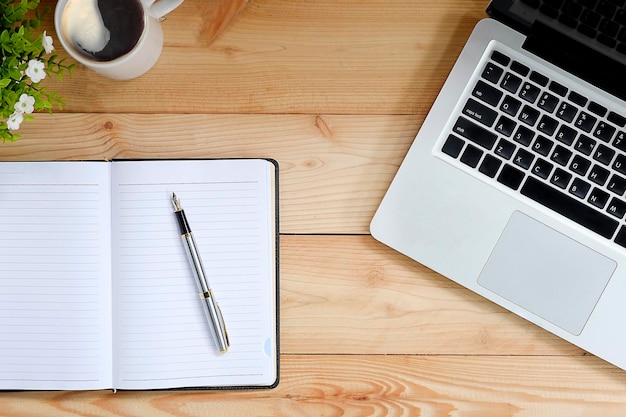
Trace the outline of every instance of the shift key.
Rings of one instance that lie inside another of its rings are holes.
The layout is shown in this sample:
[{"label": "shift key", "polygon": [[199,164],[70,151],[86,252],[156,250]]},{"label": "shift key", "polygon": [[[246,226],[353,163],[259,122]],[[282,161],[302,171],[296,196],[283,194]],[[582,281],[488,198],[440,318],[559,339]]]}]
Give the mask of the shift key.
[{"label": "shift key", "polygon": [[469,140],[488,150],[492,149],[497,139],[497,135],[476,124],[471,121],[466,119],[463,117],[459,117],[452,130],[457,134],[464,137]]}]

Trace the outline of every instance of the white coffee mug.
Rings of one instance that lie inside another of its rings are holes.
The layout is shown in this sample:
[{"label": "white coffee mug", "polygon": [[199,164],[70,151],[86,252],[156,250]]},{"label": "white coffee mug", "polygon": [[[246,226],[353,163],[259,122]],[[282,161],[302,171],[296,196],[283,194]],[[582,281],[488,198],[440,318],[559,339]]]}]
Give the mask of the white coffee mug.
[{"label": "white coffee mug", "polygon": [[[136,13],[132,18],[137,20],[137,25],[131,25],[135,31],[134,36],[120,35],[114,25],[121,20],[116,18],[108,28],[104,23],[106,12],[100,13],[98,9],[98,0],[58,0],[55,11],[54,22],[57,35],[61,44],[71,57],[88,68],[102,75],[113,79],[124,80],[135,78],[145,73],[157,62],[163,48],[163,34],[160,22],[165,15],[180,5],[184,0],[114,0],[100,1],[103,8],[109,2],[112,13],[118,8],[132,10]],[[111,41],[116,39],[125,40],[132,39],[131,43],[118,48],[116,53],[111,51]],[[119,53],[120,49],[127,52]]]}]

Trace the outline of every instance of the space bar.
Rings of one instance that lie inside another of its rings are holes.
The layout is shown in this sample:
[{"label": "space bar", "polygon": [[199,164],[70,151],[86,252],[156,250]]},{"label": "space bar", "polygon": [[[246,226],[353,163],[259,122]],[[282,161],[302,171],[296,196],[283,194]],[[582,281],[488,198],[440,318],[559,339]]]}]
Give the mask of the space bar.
[{"label": "space bar", "polygon": [[529,177],[521,189],[522,194],[568,218],[573,221],[591,230],[608,239],[612,237],[618,226],[617,221],[601,213],[573,198],[549,186],[533,177]]}]

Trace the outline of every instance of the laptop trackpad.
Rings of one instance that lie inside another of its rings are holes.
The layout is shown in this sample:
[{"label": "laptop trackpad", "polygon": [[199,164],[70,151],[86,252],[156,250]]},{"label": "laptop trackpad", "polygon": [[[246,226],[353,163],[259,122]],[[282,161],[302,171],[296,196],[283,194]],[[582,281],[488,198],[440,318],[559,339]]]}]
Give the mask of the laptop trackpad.
[{"label": "laptop trackpad", "polygon": [[616,267],[616,262],[520,212],[514,212],[484,268],[478,280],[479,284],[502,297],[565,330],[576,335],[580,334],[590,315]]}]

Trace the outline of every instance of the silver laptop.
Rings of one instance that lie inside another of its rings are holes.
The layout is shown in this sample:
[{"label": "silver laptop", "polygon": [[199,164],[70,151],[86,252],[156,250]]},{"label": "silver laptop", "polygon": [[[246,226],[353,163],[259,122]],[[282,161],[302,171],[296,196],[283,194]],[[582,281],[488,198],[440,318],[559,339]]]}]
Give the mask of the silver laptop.
[{"label": "silver laptop", "polygon": [[513,312],[621,368],[626,369],[626,255],[626,0],[495,0],[486,8],[490,17],[478,23],[435,102],[372,221],[371,232],[376,239]]}]

